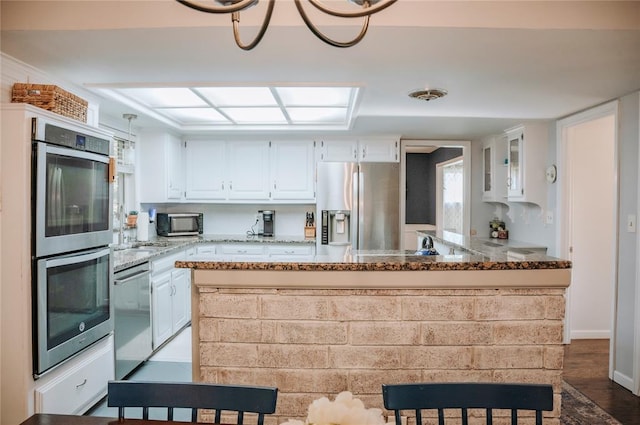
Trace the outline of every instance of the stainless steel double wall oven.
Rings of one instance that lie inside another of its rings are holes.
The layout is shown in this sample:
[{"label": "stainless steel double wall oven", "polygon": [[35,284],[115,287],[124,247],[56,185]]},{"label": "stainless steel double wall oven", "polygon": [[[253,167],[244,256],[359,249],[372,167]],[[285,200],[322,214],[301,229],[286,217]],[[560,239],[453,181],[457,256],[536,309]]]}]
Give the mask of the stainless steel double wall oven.
[{"label": "stainless steel double wall oven", "polygon": [[110,139],[86,126],[54,123],[34,117],[32,121],[32,248],[34,377],[38,376],[111,333],[113,329],[112,283],[113,267],[109,245],[112,241],[111,204],[112,193],[109,164]]}]

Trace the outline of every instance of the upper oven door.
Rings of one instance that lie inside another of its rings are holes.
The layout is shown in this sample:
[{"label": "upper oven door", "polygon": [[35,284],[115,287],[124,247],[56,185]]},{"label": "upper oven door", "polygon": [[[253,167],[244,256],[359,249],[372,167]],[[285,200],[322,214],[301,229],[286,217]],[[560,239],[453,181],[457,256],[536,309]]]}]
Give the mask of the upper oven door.
[{"label": "upper oven door", "polygon": [[111,186],[109,180],[109,157],[39,142],[34,142],[34,152],[35,230],[35,256],[39,257],[107,245],[112,242],[111,219]]}]

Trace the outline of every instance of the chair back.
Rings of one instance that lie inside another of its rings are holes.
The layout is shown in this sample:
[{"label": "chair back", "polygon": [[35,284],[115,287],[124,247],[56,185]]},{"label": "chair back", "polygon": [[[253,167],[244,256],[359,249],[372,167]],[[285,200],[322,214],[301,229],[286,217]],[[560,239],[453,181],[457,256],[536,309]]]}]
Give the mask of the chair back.
[{"label": "chair back", "polygon": [[394,411],[396,425],[401,425],[401,410],[414,410],[417,425],[422,425],[422,410],[437,409],[438,425],[445,425],[445,414],[444,409],[459,409],[463,425],[468,425],[468,409],[485,409],[487,425],[491,425],[493,421],[493,409],[503,409],[510,410],[511,416],[511,424],[516,425],[518,421],[518,410],[524,410],[535,411],[536,425],[542,425],[542,411],[553,411],[553,389],[551,385],[529,384],[483,383],[418,383],[412,384],[383,385],[382,390],[385,409]]},{"label": "chair back", "polygon": [[263,425],[265,414],[275,413],[277,397],[277,388],[201,383],[130,381],[109,381],[108,386],[107,406],[112,407],[118,407],[118,419],[125,419],[125,407],[135,407],[142,408],[143,419],[148,419],[149,408],[167,408],[167,420],[173,420],[173,408],[191,408],[191,422],[197,422],[197,415],[198,409],[208,409],[215,410],[215,423],[220,423],[222,411],[237,412],[237,425],[244,424],[244,413],[252,413],[257,414],[257,425]]}]

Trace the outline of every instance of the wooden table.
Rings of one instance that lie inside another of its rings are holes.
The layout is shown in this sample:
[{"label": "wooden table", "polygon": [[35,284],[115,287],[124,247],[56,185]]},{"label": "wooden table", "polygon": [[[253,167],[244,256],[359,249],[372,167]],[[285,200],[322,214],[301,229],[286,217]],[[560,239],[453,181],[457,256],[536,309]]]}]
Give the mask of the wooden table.
[{"label": "wooden table", "polygon": [[185,425],[185,422],[180,422],[164,420],[153,420],[131,419],[127,419],[120,421],[116,418],[101,417],[93,416],[61,415],[53,414],[35,414],[19,425],[157,425],[164,424]]}]

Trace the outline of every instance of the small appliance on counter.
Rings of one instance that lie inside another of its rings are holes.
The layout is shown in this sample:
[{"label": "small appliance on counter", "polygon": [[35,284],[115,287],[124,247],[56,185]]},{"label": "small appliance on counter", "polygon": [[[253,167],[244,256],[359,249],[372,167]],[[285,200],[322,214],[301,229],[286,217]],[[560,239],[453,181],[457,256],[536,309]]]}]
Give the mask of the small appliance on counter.
[{"label": "small appliance on counter", "polygon": [[275,211],[271,210],[259,210],[259,230],[258,235],[266,237],[273,237],[275,233]]},{"label": "small appliance on counter", "polygon": [[506,230],[505,223],[497,218],[494,218],[490,223],[490,237],[496,239],[508,239],[508,230]]},{"label": "small appliance on counter", "polygon": [[183,236],[198,235],[203,233],[203,213],[156,213],[156,230],[158,236]]}]

